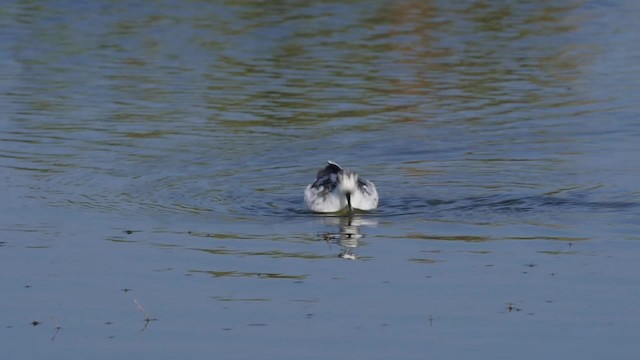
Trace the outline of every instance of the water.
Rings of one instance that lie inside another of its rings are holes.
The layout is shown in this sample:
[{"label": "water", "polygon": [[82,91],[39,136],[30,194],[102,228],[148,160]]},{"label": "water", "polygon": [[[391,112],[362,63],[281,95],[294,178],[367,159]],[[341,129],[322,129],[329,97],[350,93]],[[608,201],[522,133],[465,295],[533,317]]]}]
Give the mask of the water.
[{"label": "water", "polygon": [[[53,1],[7,2],[0,12],[0,175],[3,201],[0,207],[0,282],[2,288],[0,330],[3,358],[203,358],[336,358],[519,358],[564,357],[633,359],[640,294],[637,284],[640,201],[638,185],[640,41],[636,26],[640,8],[634,1],[502,2],[498,1],[426,2],[229,2],[82,3]],[[310,214],[304,207],[302,191],[329,158],[375,182],[381,197],[379,210],[350,218]]]}]

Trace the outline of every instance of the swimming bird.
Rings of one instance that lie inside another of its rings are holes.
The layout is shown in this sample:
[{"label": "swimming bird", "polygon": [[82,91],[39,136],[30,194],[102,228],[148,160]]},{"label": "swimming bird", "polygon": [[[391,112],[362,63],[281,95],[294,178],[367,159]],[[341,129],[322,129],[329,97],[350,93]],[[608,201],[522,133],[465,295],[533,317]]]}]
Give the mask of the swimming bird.
[{"label": "swimming bird", "polygon": [[305,202],[311,211],[324,213],[331,212],[336,212],[346,208],[351,212],[355,209],[364,210],[371,210],[377,208],[379,197],[375,186],[371,181],[359,178],[358,174],[344,169],[339,165],[332,161],[327,161],[327,165],[322,169],[318,171],[315,181],[307,186],[304,193]]}]

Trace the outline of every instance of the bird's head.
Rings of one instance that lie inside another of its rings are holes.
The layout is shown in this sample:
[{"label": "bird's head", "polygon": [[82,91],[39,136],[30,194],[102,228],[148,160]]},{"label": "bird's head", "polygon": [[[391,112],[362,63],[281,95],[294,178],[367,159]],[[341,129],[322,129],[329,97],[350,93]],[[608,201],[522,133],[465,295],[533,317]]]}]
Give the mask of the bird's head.
[{"label": "bird's head", "polygon": [[339,178],[339,190],[344,194],[346,198],[349,211],[353,210],[351,202],[351,194],[357,190],[358,175],[347,171],[343,171],[338,174]]},{"label": "bird's head", "polygon": [[358,175],[354,173],[345,171],[339,173],[339,187],[340,191],[346,194],[349,193],[355,192],[357,188]]}]

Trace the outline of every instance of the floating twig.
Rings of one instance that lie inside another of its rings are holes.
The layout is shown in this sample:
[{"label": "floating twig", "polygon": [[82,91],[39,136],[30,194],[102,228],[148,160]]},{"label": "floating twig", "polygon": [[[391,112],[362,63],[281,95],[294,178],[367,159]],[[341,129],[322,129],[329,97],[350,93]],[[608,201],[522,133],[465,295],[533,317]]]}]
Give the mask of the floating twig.
[{"label": "floating twig", "polygon": [[134,300],[134,301],[140,311],[143,313],[144,317],[144,321],[145,323],[143,327],[140,331],[140,332],[144,332],[148,326],[149,322],[152,321],[156,321],[159,319],[155,318],[151,318],[142,305],[135,299]]},{"label": "floating twig", "polygon": [[56,330],[51,339],[51,341],[54,341],[60,331],[62,327],[61,326],[55,317],[51,317],[51,319],[55,322],[56,326],[55,328]]}]

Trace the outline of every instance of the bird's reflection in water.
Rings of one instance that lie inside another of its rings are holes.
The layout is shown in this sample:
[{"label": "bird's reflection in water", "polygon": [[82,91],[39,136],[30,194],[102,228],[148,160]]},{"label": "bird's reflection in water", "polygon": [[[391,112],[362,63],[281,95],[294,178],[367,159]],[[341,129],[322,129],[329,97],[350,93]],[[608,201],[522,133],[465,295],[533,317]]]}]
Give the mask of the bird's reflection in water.
[{"label": "bird's reflection in water", "polygon": [[357,216],[352,215],[341,217],[324,217],[326,225],[338,225],[338,233],[328,232],[321,235],[327,243],[334,243],[341,247],[341,250],[337,257],[350,260],[355,260],[358,256],[355,250],[359,245],[359,241],[365,236],[361,231],[361,226],[372,226],[378,224],[375,221]]}]

